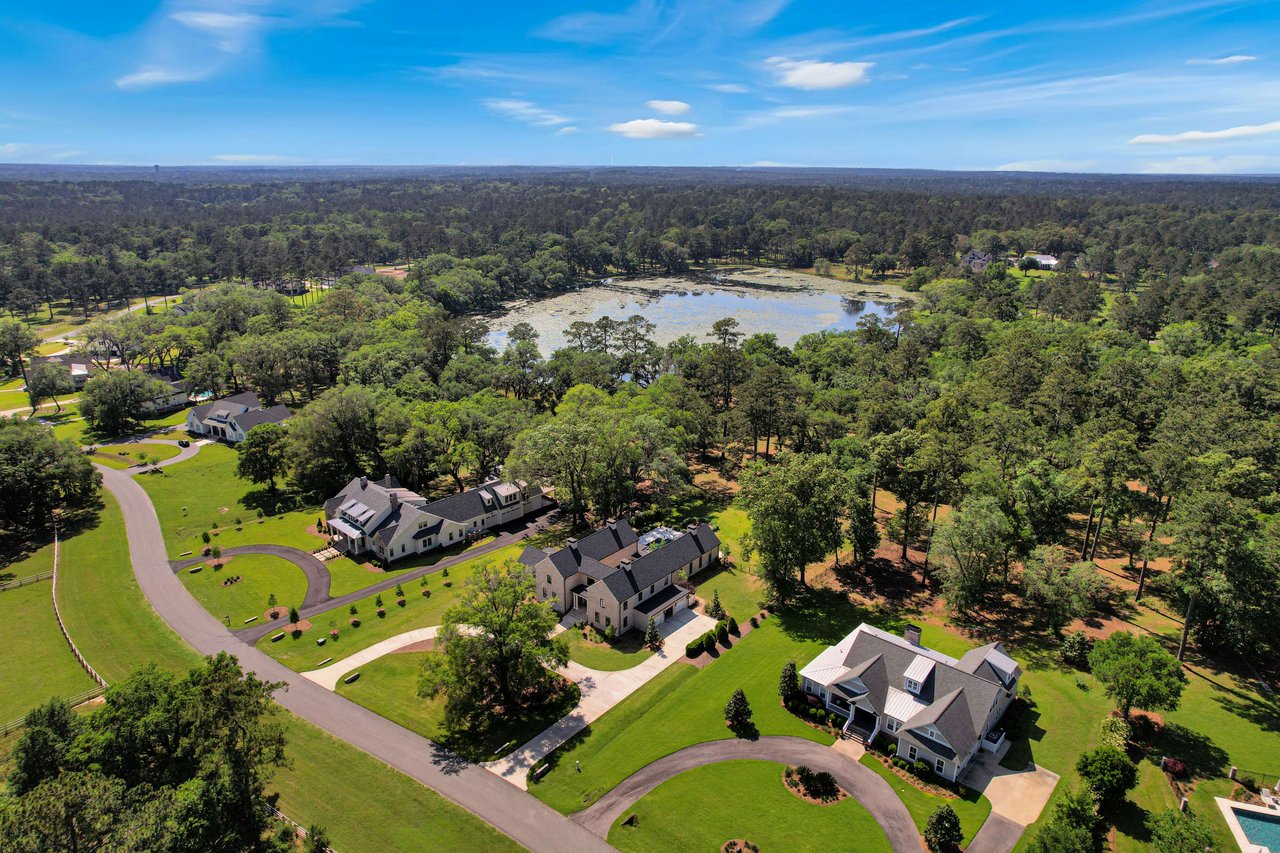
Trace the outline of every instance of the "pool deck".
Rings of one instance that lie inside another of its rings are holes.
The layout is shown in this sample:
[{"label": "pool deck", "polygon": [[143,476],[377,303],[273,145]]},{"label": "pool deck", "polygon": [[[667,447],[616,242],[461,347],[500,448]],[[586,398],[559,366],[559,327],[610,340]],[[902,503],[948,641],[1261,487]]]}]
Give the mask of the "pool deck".
[{"label": "pool deck", "polygon": [[[1267,853],[1271,848],[1251,842],[1245,834],[1236,816],[1237,811],[1248,812],[1271,818],[1275,822],[1280,823],[1280,810],[1235,801],[1220,797],[1215,797],[1216,802],[1241,851],[1245,853]],[[1280,853],[1279,849],[1270,853]]]}]

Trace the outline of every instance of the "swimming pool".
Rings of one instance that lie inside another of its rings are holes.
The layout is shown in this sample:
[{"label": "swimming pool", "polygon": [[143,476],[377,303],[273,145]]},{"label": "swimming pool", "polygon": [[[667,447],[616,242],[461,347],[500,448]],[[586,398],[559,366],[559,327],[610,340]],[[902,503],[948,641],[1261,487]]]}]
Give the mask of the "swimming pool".
[{"label": "swimming pool", "polygon": [[1241,850],[1253,853],[1260,848],[1265,848],[1275,853],[1280,853],[1280,813],[1256,806],[1242,804],[1220,798],[1215,798]]}]

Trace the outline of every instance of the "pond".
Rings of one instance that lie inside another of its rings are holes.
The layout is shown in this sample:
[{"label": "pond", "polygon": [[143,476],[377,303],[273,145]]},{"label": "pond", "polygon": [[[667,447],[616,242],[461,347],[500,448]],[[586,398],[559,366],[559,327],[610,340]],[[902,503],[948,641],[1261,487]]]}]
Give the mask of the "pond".
[{"label": "pond", "polygon": [[687,333],[704,342],[714,322],[727,316],[737,319],[743,337],[766,332],[775,334],[780,344],[791,347],[802,335],[816,331],[854,329],[861,318],[871,314],[885,319],[893,314],[894,304],[906,297],[895,288],[847,283],[784,271],[759,271],[712,278],[656,278],[627,281],[615,280],[540,299],[512,301],[502,312],[487,318],[491,329],[489,343],[501,350],[506,344],[507,333],[516,322],[528,322],[539,334],[538,347],[545,356],[567,344],[565,330],[575,321],[592,322],[604,315],[619,320],[638,314],[655,324],[654,340],[661,346]]}]

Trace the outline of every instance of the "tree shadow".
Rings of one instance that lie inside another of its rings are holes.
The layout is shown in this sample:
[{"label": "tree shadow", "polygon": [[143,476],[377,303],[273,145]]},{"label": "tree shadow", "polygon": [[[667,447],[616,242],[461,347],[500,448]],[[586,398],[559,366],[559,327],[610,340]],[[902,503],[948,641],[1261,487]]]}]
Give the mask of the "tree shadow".
[{"label": "tree shadow", "polygon": [[737,738],[752,741],[757,741],[760,737],[760,732],[754,721],[748,720],[737,726],[730,726],[730,729]]},{"label": "tree shadow", "polygon": [[862,622],[872,623],[891,633],[900,633],[908,620],[901,614],[862,606],[851,601],[845,593],[830,589],[809,587],[800,590],[787,605],[776,610],[774,616],[787,634],[798,640],[818,640],[829,646],[836,643]]},{"label": "tree shadow", "polygon": [[1189,774],[1196,778],[1210,778],[1222,775],[1230,763],[1228,754],[1207,736],[1175,723],[1166,723],[1156,733],[1149,746],[1148,759],[1158,763],[1161,757],[1166,756],[1179,760],[1185,765]]},{"label": "tree shadow", "polygon": [[[0,535],[0,581],[16,578],[18,573],[11,568],[53,542],[54,528],[50,527],[19,531],[7,531]],[[98,527],[104,504],[100,501],[77,511],[61,515],[56,522],[59,538],[63,541]]]},{"label": "tree shadow", "polygon": [[833,568],[833,575],[844,588],[867,596],[901,604],[911,600],[922,590],[913,570],[907,570],[887,558],[877,556],[859,565],[845,564]]},{"label": "tree shadow", "polygon": [[1117,833],[1122,834],[1146,846],[1150,845],[1152,837],[1147,822],[1150,812],[1127,798],[1109,806],[1105,803],[1101,805],[1101,809],[1110,819],[1115,828]]},{"label": "tree shadow", "polygon": [[1032,742],[1040,742],[1044,737],[1047,731],[1038,724],[1041,715],[1033,700],[1017,698],[1009,706],[999,725],[1004,729],[1011,745],[1000,762],[1001,767],[1014,770],[1023,770],[1034,762],[1034,752]]},{"label": "tree shadow", "polygon": [[272,516],[301,509],[307,505],[300,494],[291,490],[283,489],[278,489],[274,491],[264,487],[247,492],[240,501],[249,510],[259,511],[266,516]]}]

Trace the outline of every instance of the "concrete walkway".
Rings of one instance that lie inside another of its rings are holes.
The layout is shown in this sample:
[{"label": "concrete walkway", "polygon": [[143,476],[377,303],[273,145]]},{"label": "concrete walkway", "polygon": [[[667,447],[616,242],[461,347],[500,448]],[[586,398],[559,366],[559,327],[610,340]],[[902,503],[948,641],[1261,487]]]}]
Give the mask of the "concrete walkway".
[{"label": "concrete walkway", "polygon": [[380,642],[320,669],[303,672],[303,676],[329,690],[334,690],[341,679],[346,675],[375,660],[411,644],[435,638],[441,626],[432,626],[404,632]]},{"label": "concrete walkway", "polygon": [[1059,781],[1059,775],[1033,764],[1019,772],[1000,766],[998,754],[983,751],[973,762],[962,779],[964,784],[983,793],[992,804],[992,812],[967,849],[971,853],[1009,853],[1017,843],[1025,828],[1038,819]]},{"label": "concrete walkway", "polygon": [[522,790],[527,789],[530,768],[596,719],[629,696],[683,656],[685,645],[714,627],[715,619],[687,610],[665,620],[659,630],[665,640],[664,649],[629,669],[607,672],[589,669],[572,661],[560,671],[562,675],[578,684],[581,692],[580,699],[576,709],[505,757],[482,765],[489,770]]},{"label": "concrete walkway", "polygon": [[243,668],[264,680],[283,682],[286,686],[273,696],[281,706],[460,805],[527,848],[542,853],[612,851],[607,843],[546,805],[483,770],[452,755],[433,742],[366,709],[318,685],[276,661],[233,634],[194,599],[169,566],[160,524],[147,494],[129,473],[98,466],[104,485],[118,501],[123,514],[131,561],[141,590],[161,618],[198,653],[210,655],[225,651],[238,657]]},{"label": "concrete walkway", "polygon": [[[325,564],[312,554],[293,547],[277,545],[248,545],[225,548],[221,551],[222,557],[229,558],[239,555],[266,555],[276,557],[292,563],[304,572],[307,582],[307,590],[302,604],[303,608],[321,605],[329,600],[331,577]],[[175,573],[192,566],[204,563],[212,557],[197,557],[189,559],[170,562]]]},{"label": "concrete walkway", "polygon": [[[887,837],[895,853],[922,853],[921,840],[910,814],[888,783],[874,772],[841,753],[815,742],[795,737],[765,736],[755,740],[732,739],[706,742],[683,749],[655,761],[625,779],[588,808],[572,816],[573,820],[595,834],[604,837],[614,823],[635,803],[662,783],[684,772],[718,762],[746,759],[769,761],[790,765],[806,765],[815,770],[830,772],[844,789],[869,811]],[[832,849],[858,849],[857,839],[833,840]],[[719,792],[719,796],[732,797],[732,791]]]}]

